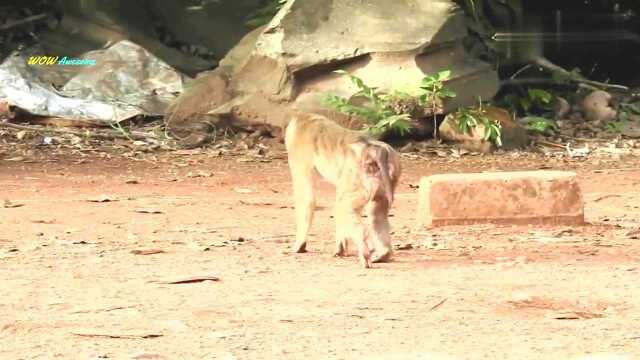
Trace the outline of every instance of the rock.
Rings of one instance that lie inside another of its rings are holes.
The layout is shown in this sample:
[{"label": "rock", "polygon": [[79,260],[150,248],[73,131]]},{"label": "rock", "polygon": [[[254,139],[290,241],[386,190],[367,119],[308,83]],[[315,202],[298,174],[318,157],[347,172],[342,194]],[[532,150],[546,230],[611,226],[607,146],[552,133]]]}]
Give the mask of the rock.
[{"label": "rock", "polygon": [[569,114],[571,110],[571,106],[567,100],[562,97],[556,97],[556,100],[553,105],[554,117],[554,119],[563,119]]},{"label": "rock", "polygon": [[626,137],[631,138],[640,138],[640,115],[631,114],[628,117],[627,121],[624,121],[620,130],[620,134]]},{"label": "rock", "polygon": [[265,29],[266,25],[257,28],[245,35],[224,57],[219,63],[219,66],[224,73],[228,75],[234,74],[244,67],[252,51],[257,40]]},{"label": "rock", "polygon": [[[442,139],[460,144],[464,148],[471,151],[486,153],[496,150],[497,146],[488,140],[484,140],[485,134],[485,130],[482,124],[470,129],[470,133],[464,134],[458,129],[456,112],[446,116],[444,121],[439,125],[439,134]],[[490,106],[483,108],[483,113],[489,120],[499,122],[502,128],[501,131],[502,149],[509,150],[525,147],[529,145],[529,137],[526,130],[515,121],[510,113],[506,110],[498,107]]]},{"label": "rock", "polygon": [[[219,108],[225,111],[214,111],[216,116],[227,118],[232,125],[268,127],[277,133],[288,123],[292,111],[312,112],[327,115],[328,110],[321,103],[321,97],[328,92],[348,98],[357,91],[353,84],[343,76],[332,73],[339,68],[362,78],[368,85],[384,90],[401,89],[417,89],[420,82],[426,74],[448,69],[452,71],[452,78],[446,85],[459,95],[445,105],[445,111],[474,103],[479,96],[489,100],[499,88],[497,75],[488,64],[471,58],[465,52],[461,42],[467,35],[463,12],[450,0],[410,0],[394,2],[376,0],[363,3],[359,0],[290,0],[265,28],[256,30],[245,37],[222,61],[218,72],[207,73],[204,78],[222,76],[229,78],[223,92],[231,97],[226,104],[219,104],[220,95],[216,92],[207,93],[195,87],[176,100],[168,117],[175,124],[181,124],[183,129],[196,128],[186,124],[207,120],[199,115],[210,104],[209,111]],[[342,115],[338,120],[354,128],[362,124]],[[199,103],[198,111],[192,111],[182,103]],[[420,19],[420,21],[405,21],[405,19]]]},{"label": "rock", "polygon": [[200,145],[206,141],[212,125],[218,125],[221,120],[220,116],[206,114],[211,110],[226,104],[233,98],[229,91],[228,80],[226,76],[220,71],[211,71],[197,78],[189,84],[187,91],[183,93],[169,106],[165,120],[168,132],[177,139],[186,147],[195,147]]},{"label": "rock", "polygon": [[583,99],[581,103],[581,107],[585,117],[589,121],[594,122],[598,124],[614,120],[617,116],[617,112],[611,105],[612,95],[605,91],[597,90],[592,92]]},{"label": "rock", "polygon": [[419,225],[428,227],[446,225],[458,225],[483,223],[577,225],[584,223],[584,202],[581,190],[574,173],[555,171],[528,171],[526,172],[508,172],[436,175],[422,178],[420,182],[418,213]]}]

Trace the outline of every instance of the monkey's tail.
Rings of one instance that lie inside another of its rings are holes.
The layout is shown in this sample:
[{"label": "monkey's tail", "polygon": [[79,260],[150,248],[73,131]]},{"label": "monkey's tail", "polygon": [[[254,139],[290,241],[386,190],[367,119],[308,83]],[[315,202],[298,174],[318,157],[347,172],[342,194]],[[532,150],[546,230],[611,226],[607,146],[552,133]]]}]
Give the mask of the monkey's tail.
[{"label": "monkey's tail", "polygon": [[377,166],[380,172],[384,194],[389,206],[393,203],[394,197],[389,171],[389,150],[384,146],[379,147],[379,148],[379,154],[380,155],[376,156],[377,162]]}]

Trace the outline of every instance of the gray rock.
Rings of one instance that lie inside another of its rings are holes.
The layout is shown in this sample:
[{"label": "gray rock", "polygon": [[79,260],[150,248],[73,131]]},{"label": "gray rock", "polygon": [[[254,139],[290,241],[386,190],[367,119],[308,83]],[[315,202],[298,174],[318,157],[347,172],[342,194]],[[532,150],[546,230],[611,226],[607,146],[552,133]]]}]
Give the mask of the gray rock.
[{"label": "gray rock", "polygon": [[[452,71],[451,80],[446,84],[459,95],[444,105],[445,112],[462,105],[472,105],[479,98],[490,99],[498,89],[498,77],[488,64],[469,58],[462,46],[462,40],[466,35],[463,12],[450,0],[405,0],[392,2],[385,0],[290,0],[267,26],[248,35],[222,60],[220,71],[230,77],[225,91],[233,105],[217,104],[192,109],[191,113],[207,113],[214,109],[223,109],[224,115],[239,123],[270,127],[276,129],[285,126],[292,111],[328,113],[319,100],[327,93],[348,97],[357,91],[353,84],[342,76],[332,73],[335,69],[342,69],[362,78],[367,84],[385,90],[399,89],[407,91],[416,90],[424,75],[447,69]],[[203,105],[208,103],[202,93],[188,92],[178,99],[173,109],[182,109],[181,102],[195,103],[191,97],[196,97]],[[200,120],[198,116],[185,117],[174,112],[169,115],[177,125]]]}]

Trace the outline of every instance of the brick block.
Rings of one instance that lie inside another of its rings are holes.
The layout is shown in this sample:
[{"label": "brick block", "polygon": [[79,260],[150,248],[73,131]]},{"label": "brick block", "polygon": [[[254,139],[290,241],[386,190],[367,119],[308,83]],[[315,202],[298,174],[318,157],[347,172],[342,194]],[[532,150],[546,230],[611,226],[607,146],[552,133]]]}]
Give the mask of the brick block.
[{"label": "brick block", "polygon": [[483,223],[577,225],[584,223],[584,200],[575,173],[558,171],[525,171],[519,172],[470,173],[464,174],[446,174],[423,177],[420,182],[418,209],[418,225],[429,227],[448,225],[458,225]]}]

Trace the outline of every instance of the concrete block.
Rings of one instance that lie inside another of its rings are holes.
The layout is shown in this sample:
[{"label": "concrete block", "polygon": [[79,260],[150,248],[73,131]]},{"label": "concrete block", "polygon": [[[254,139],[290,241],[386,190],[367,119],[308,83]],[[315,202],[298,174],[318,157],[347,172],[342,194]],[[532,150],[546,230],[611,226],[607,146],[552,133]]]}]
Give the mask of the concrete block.
[{"label": "concrete block", "polygon": [[437,226],[487,223],[508,224],[532,224],[577,225],[584,223],[584,199],[575,173],[559,171],[524,171],[522,172],[504,172],[453,174],[436,175],[422,178],[420,184],[418,207],[418,222],[420,226],[432,227]]}]

